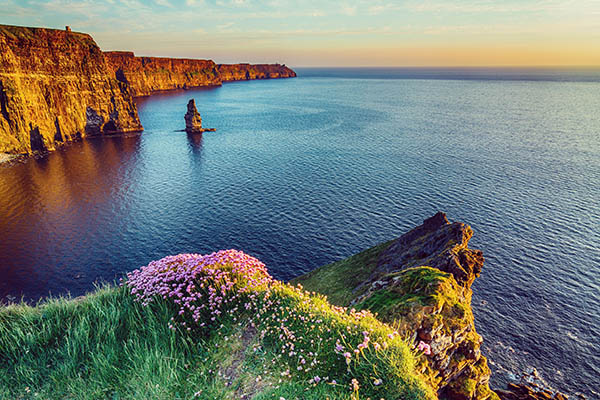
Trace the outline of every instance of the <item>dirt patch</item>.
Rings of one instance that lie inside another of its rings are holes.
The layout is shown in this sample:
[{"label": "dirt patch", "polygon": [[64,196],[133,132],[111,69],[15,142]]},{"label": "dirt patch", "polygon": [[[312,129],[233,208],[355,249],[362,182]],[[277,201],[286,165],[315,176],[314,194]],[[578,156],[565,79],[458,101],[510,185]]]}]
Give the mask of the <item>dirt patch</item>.
[{"label": "dirt patch", "polygon": [[247,325],[241,335],[240,342],[231,355],[231,361],[227,367],[222,371],[222,375],[226,376],[228,381],[232,383],[239,380],[238,386],[233,394],[233,398],[238,399],[251,399],[265,387],[266,383],[264,380],[257,377],[252,377],[252,379],[244,379],[242,366],[246,358],[246,351],[253,343],[258,333],[255,327]]}]

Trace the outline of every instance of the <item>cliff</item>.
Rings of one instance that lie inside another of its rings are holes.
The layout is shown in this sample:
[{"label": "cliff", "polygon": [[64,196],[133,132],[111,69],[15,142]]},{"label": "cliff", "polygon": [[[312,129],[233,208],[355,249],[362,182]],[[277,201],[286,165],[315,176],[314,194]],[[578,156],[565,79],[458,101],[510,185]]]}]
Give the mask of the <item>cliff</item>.
[{"label": "cliff", "polygon": [[141,131],[141,126],[133,98],[137,96],[146,96],[159,91],[218,85],[225,81],[293,77],[297,75],[290,69],[280,64],[266,65],[236,64],[232,65],[217,65],[211,60],[181,59],[150,57],[137,57],[131,52],[102,52],[92,38],[86,34],[60,30],[0,25],[0,153],[30,153],[55,149],[59,144],[86,136]]},{"label": "cliff", "polygon": [[470,227],[462,223],[449,223],[444,213],[438,213],[419,226],[395,240],[376,246],[350,258],[315,270],[295,280],[306,288],[327,295],[334,304],[349,305],[377,313],[378,318],[397,327],[402,335],[409,338],[414,344],[421,343],[429,346],[431,354],[422,356],[420,368],[441,399],[464,400],[498,399],[497,395],[489,389],[490,370],[480,348],[482,340],[475,330],[473,314],[471,308],[471,284],[480,273],[484,261],[481,251],[469,249],[467,244],[473,233]]},{"label": "cliff", "polygon": [[137,57],[131,52],[104,52],[110,70],[118,80],[128,85],[133,96],[148,96],[154,92],[195,87],[221,85],[222,81],[216,64],[211,60],[181,59],[150,57]]},{"label": "cliff", "polygon": [[284,65],[276,64],[258,64],[254,65],[250,64],[219,64],[217,68],[223,82],[230,81],[250,80],[259,79],[286,78],[296,77],[296,73],[291,69]]},{"label": "cliff", "polygon": [[108,68],[103,54],[92,38],[86,34],[49,29],[17,27],[0,25],[0,153],[28,153],[55,149],[57,144],[89,135],[94,135],[137,131],[142,129],[135,104],[126,86],[116,80]]},{"label": "cliff", "polygon": [[231,81],[296,77],[295,72],[284,65],[276,64],[216,64],[211,60],[182,59],[151,57],[137,57],[131,52],[113,52],[104,52],[109,67],[118,80],[128,85],[133,96],[146,96],[158,91],[220,85],[224,82]]}]

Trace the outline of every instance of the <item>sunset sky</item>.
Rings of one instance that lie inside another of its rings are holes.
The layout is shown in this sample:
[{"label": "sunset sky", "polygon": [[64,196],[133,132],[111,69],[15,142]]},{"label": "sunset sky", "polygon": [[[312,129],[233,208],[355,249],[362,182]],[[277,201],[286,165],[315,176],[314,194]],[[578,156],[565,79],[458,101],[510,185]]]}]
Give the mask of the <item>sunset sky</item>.
[{"label": "sunset sky", "polygon": [[69,24],[73,30],[90,33],[103,50],[130,50],[140,55],[201,58],[211,58],[218,62],[279,62],[294,66],[399,66],[600,65],[600,0],[513,0],[501,1],[467,0],[462,1],[430,0],[386,1],[260,0],[0,0],[0,23],[5,24],[61,28]]}]

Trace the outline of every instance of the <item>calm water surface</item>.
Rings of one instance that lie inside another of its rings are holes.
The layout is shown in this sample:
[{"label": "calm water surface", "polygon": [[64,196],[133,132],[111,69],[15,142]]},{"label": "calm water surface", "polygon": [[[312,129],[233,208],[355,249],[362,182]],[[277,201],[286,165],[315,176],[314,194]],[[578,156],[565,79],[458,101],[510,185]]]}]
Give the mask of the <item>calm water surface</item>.
[{"label": "calm water surface", "polygon": [[[403,233],[440,209],[452,219],[471,223],[476,233],[471,247],[483,249],[487,260],[481,277],[474,284],[474,304],[478,330],[485,338],[484,352],[491,358],[497,385],[528,367],[535,367],[549,384],[571,393],[580,392],[599,399],[600,355],[600,76],[597,71],[436,70],[300,70],[298,79],[231,83],[219,88],[170,93],[139,100],[138,106],[145,133],[136,136],[84,140],[39,159],[0,168],[0,298],[38,299],[51,293],[79,295],[93,288],[94,282],[110,281],[157,258],[182,252],[207,252],[227,248],[238,248],[262,259],[277,278],[288,279]],[[194,97],[206,125],[219,131],[193,137],[181,132],[187,100]]]}]

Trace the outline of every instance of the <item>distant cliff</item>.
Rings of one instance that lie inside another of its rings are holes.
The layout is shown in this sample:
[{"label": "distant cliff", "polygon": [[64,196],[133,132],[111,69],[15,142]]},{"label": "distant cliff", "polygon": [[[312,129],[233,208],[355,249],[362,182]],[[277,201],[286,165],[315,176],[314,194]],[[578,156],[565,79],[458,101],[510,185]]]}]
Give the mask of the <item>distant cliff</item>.
[{"label": "distant cliff", "polygon": [[159,91],[218,85],[225,81],[295,77],[295,72],[283,65],[255,65],[247,64],[217,65],[211,60],[178,59],[150,57],[137,57],[131,52],[102,52],[90,35],[61,30],[0,25],[0,153],[24,154],[55,149],[59,144],[86,136],[130,132],[142,130],[134,100],[135,96],[146,96]]},{"label": "distant cliff", "polygon": [[150,57],[136,57],[133,52],[104,52],[110,70],[118,80],[128,85],[133,96],[146,96],[158,91],[162,91],[195,87],[221,85],[222,81],[216,64],[211,60],[181,59]]},{"label": "distant cliff", "polygon": [[218,64],[218,70],[223,82],[230,81],[279,78],[285,78],[296,77],[296,73],[292,70],[284,65],[278,64]]},{"label": "distant cliff", "polygon": [[116,80],[108,68],[103,54],[92,38],[86,34],[49,29],[18,27],[0,25],[0,152],[11,153],[28,153],[54,149],[58,143],[89,135],[135,131],[142,130],[135,104],[126,86]]},{"label": "distant cliff", "polygon": [[104,53],[109,67],[118,80],[127,84],[133,96],[146,96],[158,91],[220,85],[224,82],[231,81],[263,79],[296,77],[295,72],[284,65],[276,64],[216,64],[211,60],[185,59],[150,57],[136,57],[133,52],[113,51]]}]

